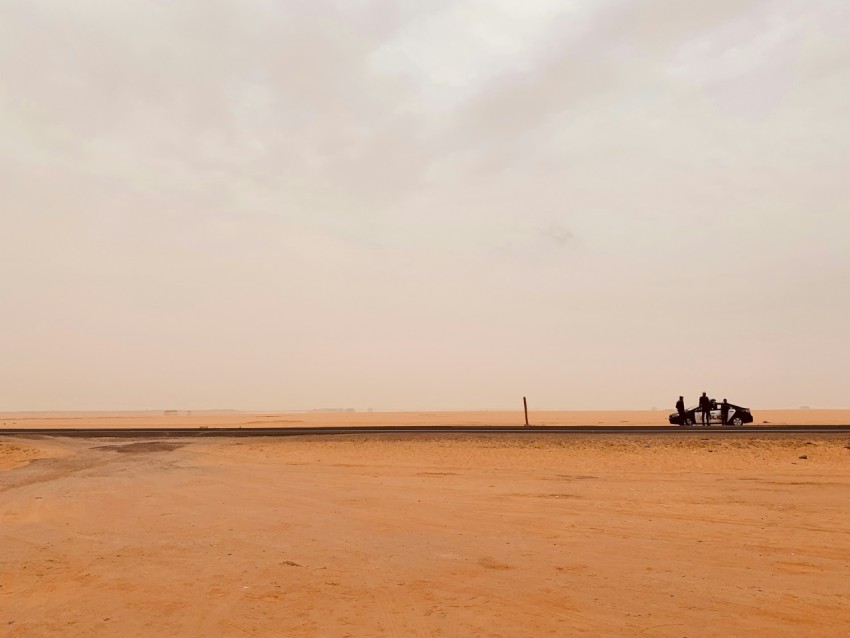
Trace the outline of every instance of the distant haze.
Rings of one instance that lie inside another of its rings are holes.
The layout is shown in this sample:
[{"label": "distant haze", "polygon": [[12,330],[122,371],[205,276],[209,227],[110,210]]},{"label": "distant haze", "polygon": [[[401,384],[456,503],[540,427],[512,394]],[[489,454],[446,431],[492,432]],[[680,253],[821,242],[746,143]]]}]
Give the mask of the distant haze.
[{"label": "distant haze", "polygon": [[825,0],[600,0],[448,1],[180,0],[8,0],[0,9],[0,410],[275,408],[440,409],[520,407],[524,393],[536,409],[670,407],[681,393],[691,405],[700,391],[755,407],[850,407],[850,3]]}]

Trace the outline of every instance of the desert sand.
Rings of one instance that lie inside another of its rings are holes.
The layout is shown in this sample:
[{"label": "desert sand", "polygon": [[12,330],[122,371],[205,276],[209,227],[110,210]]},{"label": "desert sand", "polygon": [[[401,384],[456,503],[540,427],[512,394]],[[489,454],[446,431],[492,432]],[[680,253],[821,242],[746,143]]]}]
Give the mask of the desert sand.
[{"label": "desert sand", "polygon": [[[0,412],[0,427],[29,428],[123,428],[150,427],[286,427],[319,426],[422,425],[520,425],[525,422],[522,411],[430,411],[384,412],[317,411],[301,412],[241,412],[237,411],[203,412],[171,411],[148,411],[144,412],[96,412],[64,413],[38,412]],[[534,425],[653,425],[668,424],[668,415],[674,410],[586,411],[540,411],[530,410],[530,423]],[[850,410],[754,410],[755,425],[767,424],[780,425],[850,425]]]},{"label": "desert sand", "polygon": [[0,438],[0,636],[616,636],[696,637],[711,636],[847,636],[850,624],[850,435],[768,435],[679,436],[671,435],[369,435],[272,439],[177,440]]}]

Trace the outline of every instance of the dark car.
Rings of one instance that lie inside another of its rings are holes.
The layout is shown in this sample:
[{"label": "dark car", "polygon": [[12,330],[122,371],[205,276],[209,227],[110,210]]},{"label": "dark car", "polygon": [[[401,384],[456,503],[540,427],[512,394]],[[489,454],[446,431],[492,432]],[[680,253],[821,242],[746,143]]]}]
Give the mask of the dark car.
[{"label": "dark car", "polygon": [[[671,424],[683,426],[692,426],[696,424],[702,424],[702,409],[699,407],[694,407],[684,411],[681,415],[677,412],[670,415],[668,420]],[[753,422],[753,417],[749,409],[729,403],[729,408],[727,425],[738,426]],[[722,425],[722,421],[720,405],[716,401],[712,401],[709,413],[709,425]]]}]

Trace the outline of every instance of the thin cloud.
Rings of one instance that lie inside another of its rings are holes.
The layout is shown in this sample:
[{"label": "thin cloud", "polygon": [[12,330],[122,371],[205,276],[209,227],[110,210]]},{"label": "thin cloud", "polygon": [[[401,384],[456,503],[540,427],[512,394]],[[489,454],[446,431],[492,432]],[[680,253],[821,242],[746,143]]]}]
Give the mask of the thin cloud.
[{"label": "thin cloud", "polygon": [[[338,397],[364,396],[368,405],[440,407],[441,392],[477,383],[464,405],[496,406],[503,399],[492,389],[533,382],[543,403],[559,404],[566,385],[588,405],[613,405],[607,390],[611,370],[634,380],[616,400],[621,406],[645,405],[658,385],[722,380],[753,403],[778,403],[801,387],[811,403],[833,404],[847,385],[849,299],[817,290],[844,290],[850,270],[845,159],[849,152],[850,10],[846,3],[757,0],[690,3],[675,0],[490,2],[192,0],[183,2],[0,2],[0,235],[4,237],[0,350],[8,354],[0,378],[8,408],[188,405],[267,407],[338,404]],[[719,359],[687,372],[657,354],[726,348],[753,363],[738,371]],[[722,314],[673,311],[683,295],[722,290]],[[502,344],[522,342],[537,356],[532,366],[520,365]],[[816,376],[798,374],[812,360],[824,367]],[[800,311],[789,309],[788,299],[807,299]]]}]

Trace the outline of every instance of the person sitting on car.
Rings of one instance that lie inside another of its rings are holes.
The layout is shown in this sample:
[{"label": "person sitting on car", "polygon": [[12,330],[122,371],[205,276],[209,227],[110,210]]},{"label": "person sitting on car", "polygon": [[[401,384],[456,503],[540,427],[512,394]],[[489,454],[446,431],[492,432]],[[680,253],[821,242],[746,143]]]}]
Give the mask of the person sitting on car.
[{"label": "person sitting on car", "polygon": [[705,392],[703,392],[699,400],[699,407],[701,411],[702,415],[702,426],[710,426],[710,419],[711,401]]}]

